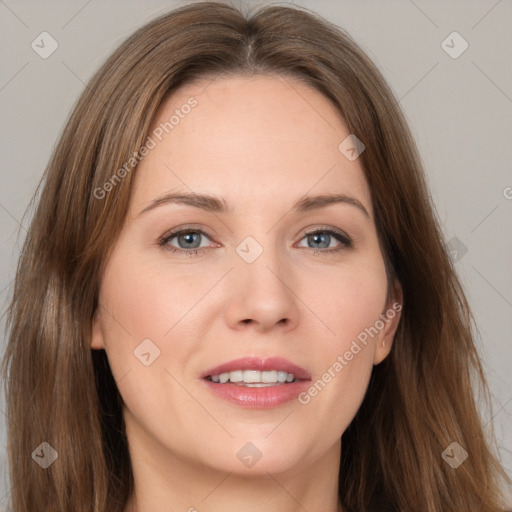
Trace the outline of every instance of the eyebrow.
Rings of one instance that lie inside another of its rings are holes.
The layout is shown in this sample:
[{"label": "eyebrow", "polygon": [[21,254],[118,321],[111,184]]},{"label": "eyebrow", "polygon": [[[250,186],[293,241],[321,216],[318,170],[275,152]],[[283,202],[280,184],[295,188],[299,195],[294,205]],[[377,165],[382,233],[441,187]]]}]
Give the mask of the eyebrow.
[{"label": "eyebrow", "polygon": [[[139,216],[162,205],[173,204],[183,204],[214,213],[231,213],[232,209],[225,200],[211,195],[188,192],[174,193],[167,194],[155,199],[139,213]],[[351,205],[357,208],[370,220],[369,213],[360,201],[354,197],[344,194],[335,194],[333,195],[328,195],[306,196],[297,201],[291,210],[301,213],[310,211],[322,208],[332,204],[343,203]]]}]

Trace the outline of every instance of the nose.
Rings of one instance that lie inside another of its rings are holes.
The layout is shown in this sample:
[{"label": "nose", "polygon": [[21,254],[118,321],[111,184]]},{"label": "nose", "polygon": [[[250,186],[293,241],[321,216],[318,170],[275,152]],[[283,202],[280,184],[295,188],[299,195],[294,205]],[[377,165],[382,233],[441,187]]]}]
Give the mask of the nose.
[{"label": "nose", "polygon": [[277,256],[277,251],[265,248],[262,254],[252,263],[248,263],[240,258],[235,263],[235,267],[230,274],[231,279],[228,285],[228,305],[225,311],[226,321],[231,328],[237,330],[254,329],[258,332],[265,332],[277,328],[286,331],[294,329],[298,323],[299,317],[298,279],[293,274],[293,268],[282,256]]}]

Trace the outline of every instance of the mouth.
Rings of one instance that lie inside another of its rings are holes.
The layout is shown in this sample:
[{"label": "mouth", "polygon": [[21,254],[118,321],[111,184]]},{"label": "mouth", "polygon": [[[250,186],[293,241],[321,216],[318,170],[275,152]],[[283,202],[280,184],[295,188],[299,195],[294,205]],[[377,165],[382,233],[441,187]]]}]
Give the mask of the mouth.
[{"label": "mouth", "polygon": [[311,376],[305,369],[283,358],[273,357],[264,359],[250,356],[238,359],[220,365],[203,372],[200,377],[214,395],[239,406],[243,407],[264,409],[276,407],[297,398],[298,394],[310,385]]}]

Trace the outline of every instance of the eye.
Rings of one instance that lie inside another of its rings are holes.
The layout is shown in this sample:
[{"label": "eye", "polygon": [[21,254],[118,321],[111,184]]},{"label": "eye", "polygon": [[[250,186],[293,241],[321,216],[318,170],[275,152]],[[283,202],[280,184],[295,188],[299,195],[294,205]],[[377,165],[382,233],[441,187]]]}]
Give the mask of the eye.
[{"label": "eye", "polygon": [[[166,233],[158,242],[158,245],[171,252],[185,254],[188,256],[194,256],[203,251],[203,249],[208,246],[202,245],[203,238],[211,239],[207,233],[200,229],[183,228],[170,233]],[[170,242],[176,239],[174,244]]]},{"label": "eye", "polygon": [[[306,233],[302,240],[306,239],[308,244],[310,243],[314,246],[306,246],[313,249],[326,249],[319,252],[324,253],[337,252],[347,248],[352,248],[352,240],[345,234],[331,228],[322,228],[307,232]],[[329,247],[334,240],[336,240],[341,243],[334,247]]]}]

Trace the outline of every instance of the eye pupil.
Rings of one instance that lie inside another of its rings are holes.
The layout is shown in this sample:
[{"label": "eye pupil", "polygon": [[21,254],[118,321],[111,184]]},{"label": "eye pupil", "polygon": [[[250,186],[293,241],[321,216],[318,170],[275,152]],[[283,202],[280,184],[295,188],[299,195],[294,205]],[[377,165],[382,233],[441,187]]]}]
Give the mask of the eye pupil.
[{"label": "eye pupil", "polygon": [[321,239],[327,240],[326,244],[319,248],[324,248],[328,247],[329,243],[329,239],[330,235],[329,234],[315,233],[308,236],[313,239],[313,243],[318,243],[322,244],[323,243]]}]

